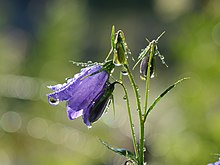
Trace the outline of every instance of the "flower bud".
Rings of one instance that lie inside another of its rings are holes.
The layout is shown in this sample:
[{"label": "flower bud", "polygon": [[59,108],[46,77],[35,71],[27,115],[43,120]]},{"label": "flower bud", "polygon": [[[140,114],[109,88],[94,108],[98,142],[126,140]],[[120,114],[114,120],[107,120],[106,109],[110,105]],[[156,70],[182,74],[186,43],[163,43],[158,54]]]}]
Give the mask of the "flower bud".
[{"label": "flower bud", "polygon": [[[140,66],[140,78],[144,80],[146,80],[147,73],[148,69],[149,56],[145,56],[142,60]],[[155,65],[155,61],[154,56],[151,61],[150,72],[150,77],[153,78],[154,76]]]},{"label": "flower bud", "polygon": [[126,58],[127,54],[129,51],[127,45],[125,41],[125,38],[123,33],[120,29],[116,34],[115,40],[114,43],[114,52],[113,63],[114,61],[115,65],[119,65],[118,66],[126,63]]}]

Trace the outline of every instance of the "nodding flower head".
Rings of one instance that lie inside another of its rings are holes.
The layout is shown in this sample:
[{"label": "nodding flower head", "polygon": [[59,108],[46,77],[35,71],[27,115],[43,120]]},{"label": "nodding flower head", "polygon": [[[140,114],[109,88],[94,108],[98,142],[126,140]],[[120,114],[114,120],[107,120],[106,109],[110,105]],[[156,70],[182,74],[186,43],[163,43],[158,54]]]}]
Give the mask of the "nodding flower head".
[{"label": "nodding flower head", "polygon": [[91,126],[91,122],[92,123],[98,120],[104,111],[105,107],[108,105],[113,89],[108,81],[109,81],[109,77],[115,65],[111,61],[106,63],[103,65],[95,65],[88,67],[82,69],[80,73],[76,74],[73,78],[68,79],[66,83],[53,86],[49,86],[47,87],[54,91],[53,93],[47,95],[48,97],[48,102],[52,105],[58,105],[60,101],[67,101],[67,113],[70,120],[74,120],[80,116],[83,116],[84,122],[87,126]]}]

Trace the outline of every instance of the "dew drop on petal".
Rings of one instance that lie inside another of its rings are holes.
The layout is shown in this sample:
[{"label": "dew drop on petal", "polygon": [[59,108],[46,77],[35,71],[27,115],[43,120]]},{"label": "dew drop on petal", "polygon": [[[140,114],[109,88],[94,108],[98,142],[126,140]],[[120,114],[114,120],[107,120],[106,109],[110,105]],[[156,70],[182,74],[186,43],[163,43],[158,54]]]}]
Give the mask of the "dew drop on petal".
[{"label": "dew drop on petal", "polygon": [[65,82],[68,83],[73,79],[69,77],[67,78],[65,78]]},{"label": "dew drop on petal", "polygon": [[54,106],[59,104],[59,99],[55,99],[51,97],[50,97],[48,101],[49,101],[50,104]]},{"label": "dew drop on petal", "polygon": [[91,124],[90,126],[87,126],[88,129],[92,128]]}]

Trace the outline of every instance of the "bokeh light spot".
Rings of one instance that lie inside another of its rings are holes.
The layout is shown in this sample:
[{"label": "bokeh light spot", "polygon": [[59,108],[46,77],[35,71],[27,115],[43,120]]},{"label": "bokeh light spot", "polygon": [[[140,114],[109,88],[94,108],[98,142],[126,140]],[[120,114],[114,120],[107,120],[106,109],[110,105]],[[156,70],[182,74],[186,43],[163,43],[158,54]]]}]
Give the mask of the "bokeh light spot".
[{"label": "bokeh light spot", "polygon": [[63,144],[66,140],[68,133],[68,129],[63,125],[59,123],[55,123],[55,124],[50,125],[50,128],[49,126],[47,137],[49,141],[55,144]]},{"label": "bokeh light spot", "polygon": [[40,139],[44,137],[45,137],[46,134],[48,129],[48,125],[45,119],[39,118],[37,117],[32,119],[28,122],[27,126],[27,130],[29,135],[35,138],[39,138]]},{"label": "bokeh light spot", "polygon": [[0,150],[0,164],[3,165],[12,165],[12,164],[11,160],[9,156],[4,150]]},{"label": "bokeh light spot", "polygon": [[8,132],[17,132],[20,128],[22,124],[22,119],[20,115],[17,112],[11,111],[4,113],[1,118],[1,125],[3,129],[4,130]]}]

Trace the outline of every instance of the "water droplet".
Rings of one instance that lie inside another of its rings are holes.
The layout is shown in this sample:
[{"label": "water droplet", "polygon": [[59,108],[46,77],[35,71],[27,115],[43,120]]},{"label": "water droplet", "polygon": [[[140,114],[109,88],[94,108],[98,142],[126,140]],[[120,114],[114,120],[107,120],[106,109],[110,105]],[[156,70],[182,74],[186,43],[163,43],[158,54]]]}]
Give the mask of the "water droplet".
[{"label": "water droplet", "polygon": [[88,129],[92,128],[91,124],[90,126],[87,126]]},{"label": "water droplet", "polygon": [[132,61],[136,62],[135,61],[135,60],[132,56]]},{"label": "water droplet", "polygon": [[51,97],[49,99],[49,103],[54,106],[59,104],[59,99],[55,99]]},{"label": "water droplet", "polygon": [[123,95],[123,99],[126,100],[127,100],[126,94],[124,97]]},{"label": "water droplet", "polygon": [[114,63],[115,66],[121,66],[121,64]]},{"label": "water droplet", "polygon": [[126,71],[121,71],[122,75],[126,76],[127,74],[128,76],[128,72]]},{"label": "water droplet", "polygon": [[164,56],[162,55],[158,52],[158,54],[159,58],[163,61],[164,60]]},{"label": "water droplet", "polygon": [[69,77],[65,78],[66,83],[68,83],[71,79],[72,78]]}]

